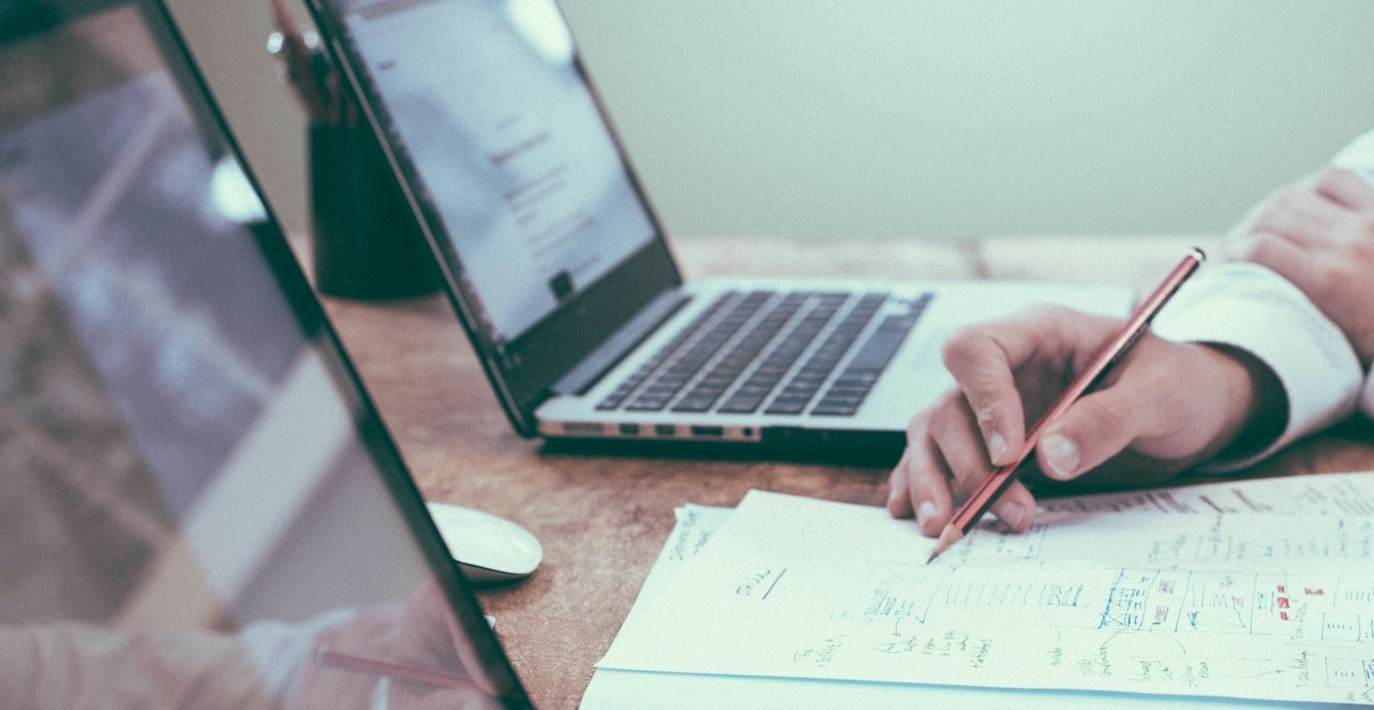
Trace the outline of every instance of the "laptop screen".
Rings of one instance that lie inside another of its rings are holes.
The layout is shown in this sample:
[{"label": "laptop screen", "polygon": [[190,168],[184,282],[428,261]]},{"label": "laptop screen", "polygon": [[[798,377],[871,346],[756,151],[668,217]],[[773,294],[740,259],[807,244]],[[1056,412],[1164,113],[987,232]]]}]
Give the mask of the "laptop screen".
[{"label": "laptop screen", "polygon": [[394,708],[443,701],[454,707],[527,707],[527,702],[479,608],[444,549],[395,451],[353,376],[291,256],[238,160],[160,7],[107,0],[23,0],[0,5],[0,390],[0,526],[0,705],[7,707],[269,707]]},{"label": "laptop screen", "polygon": [[315,5],[318,20],[352,74],[447,273],[455,304],[507,402],[521,409],[635,310],[678,280],[654,220],[621,154],[576,56],[572,39],[553,0],[322,0]]}]

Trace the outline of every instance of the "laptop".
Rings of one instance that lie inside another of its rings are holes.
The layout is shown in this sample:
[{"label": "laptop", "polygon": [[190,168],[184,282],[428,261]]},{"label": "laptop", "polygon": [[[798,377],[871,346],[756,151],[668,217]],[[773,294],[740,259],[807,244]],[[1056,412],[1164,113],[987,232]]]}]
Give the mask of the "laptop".
[{"label": "laptop", "polygon": [[531,707],[530,702],[329,326],[277,225],[264,208],[162,5],[134,0],[15,0],[0,7],[0,427],[0,706],[31,708],[120,707],[275,708]]},{"label": "laptop", "polygon": [[371,123],[432,248],[449,297],[513,426],[521,435],[560,439],[727,442],[781,449],[901,450],[909,417],[953,384],[939,357],[940,343],[954,328],[1046,301],[1118,316],[1128,313],[1133,294],[1125,287],[1030,283],[901,283],[727,279],[686,282],[672,256],[668,240],[587,76],[568,28],[552,0],[308,0],[318,28]]}]

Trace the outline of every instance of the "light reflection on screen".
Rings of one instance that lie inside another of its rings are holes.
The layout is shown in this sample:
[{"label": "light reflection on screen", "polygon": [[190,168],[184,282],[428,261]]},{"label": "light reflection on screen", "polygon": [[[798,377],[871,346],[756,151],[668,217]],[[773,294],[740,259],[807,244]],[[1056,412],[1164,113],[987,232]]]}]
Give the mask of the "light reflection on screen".
[{"label": "light reflection on screen", "polygon": [[500,707],[505,690],[489,677],[355,426],[359,416],[332,373],[333,351],[307,337],[258,248],[251,220],[264,215],[232,157],[196,124],[136,7],[114,2],[71,23],[31,2],[30,26],[0,34],[0,408],[0,707],[69,708],[95,698],[109,707],[330,708],[410,707],[439,701],[450,707]]},{"label": "light reflection on screen", "polygon": [[654,239],[654,228],[622,162],[574,56],[572,39],[553,0],[326,0],[346,23],[347,31],[386,107],[392,138],[418,175],[422,197],[439,216],[443,230],[462,264],[460,277],[485,338],[499,349],[564,305]]}]

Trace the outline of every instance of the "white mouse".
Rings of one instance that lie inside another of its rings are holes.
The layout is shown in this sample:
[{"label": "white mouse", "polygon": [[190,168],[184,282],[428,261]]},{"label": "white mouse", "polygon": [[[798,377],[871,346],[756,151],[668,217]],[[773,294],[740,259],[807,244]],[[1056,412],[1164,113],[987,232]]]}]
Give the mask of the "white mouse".
[{"label": "white mouse", "polygon": [[519,579],[532,573],[542,560],[542,547],[536,537],[520,525],[501,517],[466,507],[428,501],[426,505],[450,553],[469,580],[476,582],[498,582]]}]

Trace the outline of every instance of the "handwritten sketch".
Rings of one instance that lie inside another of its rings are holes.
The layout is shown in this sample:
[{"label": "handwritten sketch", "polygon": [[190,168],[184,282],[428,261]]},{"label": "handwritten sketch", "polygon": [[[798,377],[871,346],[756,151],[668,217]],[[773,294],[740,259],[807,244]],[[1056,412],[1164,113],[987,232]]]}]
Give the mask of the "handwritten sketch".
[{"label": "handwritten sketch", "polygon": [[1041,513],[1069,512],[1073,513],[1142,511],[1162,514],[1251,513],[1282,514],[1339,514],[1353,516],[1374,516],[1374,477],[1364,472],[1219,482],[1180,487],[1109,493],[1073,497],[1040,499],[1038,507]]},{"label": "handwritten sketch", "polygon": [[1025,535],[1009,535],[983,529],[930,565],[924,564],[932,543],[915,532],[909,521],[892,521],[883,510],[753,492],[645,612],[617,638],[601,667],[670,672],[1092,690],[1374,704],[1374,519],[1341,515],[1287,515],[1247,513],[1168,515],[1151,512],[1056,511]]}]

